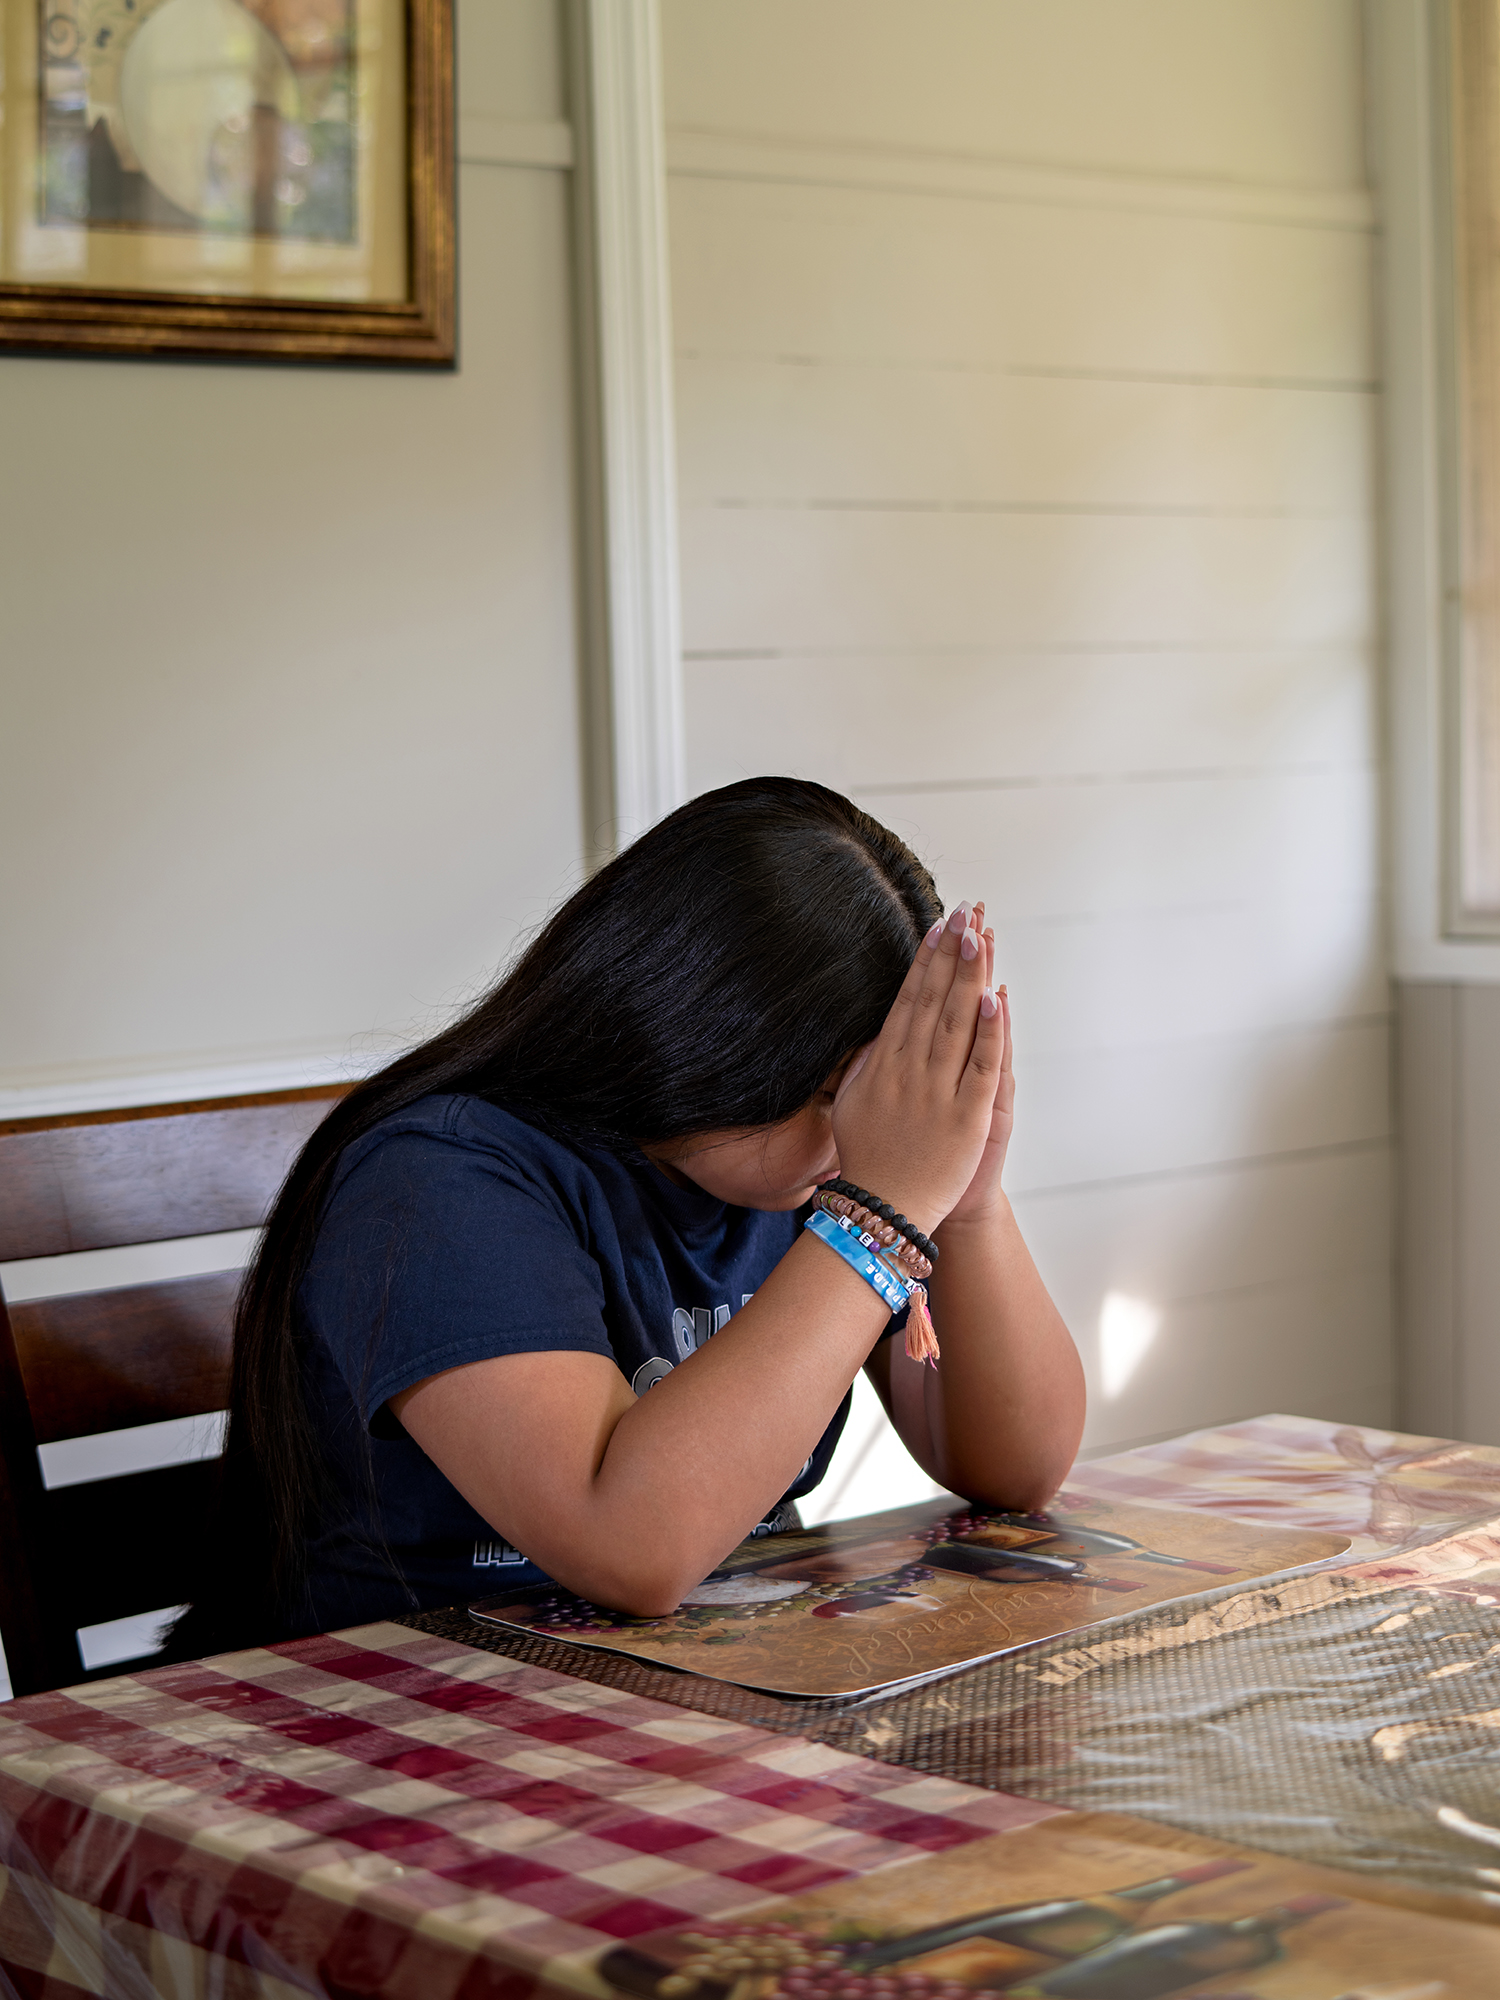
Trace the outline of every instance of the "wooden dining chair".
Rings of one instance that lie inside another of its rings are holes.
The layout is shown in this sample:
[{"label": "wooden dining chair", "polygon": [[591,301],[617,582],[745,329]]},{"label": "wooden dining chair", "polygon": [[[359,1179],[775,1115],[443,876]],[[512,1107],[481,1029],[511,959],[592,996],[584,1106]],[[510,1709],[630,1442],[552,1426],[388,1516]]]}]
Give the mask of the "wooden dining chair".
[{"label": "wooden dining chair", "polygon": [[[226,1406],[233,1304],[241,1273],[235,1270],[6,1303],[0,1289],[0,1632],[15,1694],[36,1692],[147,1664],[144,1658],[85,1672],[78,1629],[176,1606],[188,1597],[195,1536],[209,1517],[217,1464],[205,1460],[47,1488],[38,1447],[178,1418],[209,1416]],[[0,1263],[246,1229],[261,1224],[295,1154],[346,1086],[0,1123]]]}]

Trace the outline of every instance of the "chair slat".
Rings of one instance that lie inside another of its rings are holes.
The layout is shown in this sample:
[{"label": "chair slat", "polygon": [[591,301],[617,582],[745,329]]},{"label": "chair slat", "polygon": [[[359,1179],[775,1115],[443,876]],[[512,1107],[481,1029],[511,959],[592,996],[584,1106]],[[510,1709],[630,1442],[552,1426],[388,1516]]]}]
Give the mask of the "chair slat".
[{"label": "chair slat", "polygon": [[0,1627],[12,1688],[18,1695],[61,1683],[78,1652],[70,1634],[58,1634],[57,1622],[49,1619],[47,1567],[38,1567],[37,1554],[46,1542],[46,1495],[43,1491],[31,1419],[8,1314],[0,1298]]},{"label": "chair slat", "polygon": [[[46,1491],[41,1482],[37,1445],[220,1410],[227,1402],[232,1312],[240,1273],[226,1273],[6,1305],[0,1296],[0,1629],[17,1695],[73,1684],[84,1674],[75,1629],[188,1601],[196,1585],[202,1538],[211,1533],[218,1462],[200,1462]],[[323,1088],[0,1124],[0,1262],[253,1227],[263,1220],[295,1154],[345,1089]]]},{"label": "chair slat", "polygon": [[241,1273],[234,1271],[10,1305],[11,1326],[38,1444],[221,1410],[227,1403],[233,1308]]},{"label": "chair slat", "polygon": [[96,1624],[188,1601],[194,1587],[198,1535],[211,1516],[219,1466],[212,1461],[142,1472],[57,1490],[47,1498],[49,1540],[56,1556],[79,1574],[75,1611],[80,1623]]},{"label": "chair slat", "polygon": [[265,1099],[218,1100],[201,1107],[164,1107],[126,1114],[94,1114],[67,1121],[18,1121],[0,1129],[0,1262],[252,1227],[262,1221],[297,1151],[345,1089],[332,1086]]}]

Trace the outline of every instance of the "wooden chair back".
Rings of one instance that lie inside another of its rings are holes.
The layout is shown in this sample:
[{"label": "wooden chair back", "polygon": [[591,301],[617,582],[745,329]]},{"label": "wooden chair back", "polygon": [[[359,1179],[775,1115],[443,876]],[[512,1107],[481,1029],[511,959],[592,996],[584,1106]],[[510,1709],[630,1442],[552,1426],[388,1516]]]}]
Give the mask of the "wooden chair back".
[{"label": "wooden chair back", "polygon": [[[233,1307],[241,1273],[227,1272],[80,1292],[7,1306],[0,1288],[0,1631],[15,1694],[35,1692],[88,1679],[78,1645],[78,1628],[171,1607],[186,1600],[194,1551],[191,1532],[209,1516],[216,1470],[211,1459],[47,1489],[38,1455],[39,1446],[184,1417],[209,1416],[226,1406]],[[346,1087],[328,1087],[0,1124],[0,1263],[250,1228],[261,1224],[296,1153]],[[143,1662],[127,1661],[96,1671],[120,1674]]]}]

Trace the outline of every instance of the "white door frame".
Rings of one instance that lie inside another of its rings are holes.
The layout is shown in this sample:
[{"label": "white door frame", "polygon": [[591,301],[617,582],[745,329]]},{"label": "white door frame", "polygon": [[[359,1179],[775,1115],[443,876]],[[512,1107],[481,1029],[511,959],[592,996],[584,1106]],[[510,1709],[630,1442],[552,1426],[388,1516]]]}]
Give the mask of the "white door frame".
[{"label": "white door frame", "polygon": [[586,725],[590,804],[584,844],[602,861],[680,803],[685,795],[677,509],[659,0],[569,0],[573,125],[581,466]]}]

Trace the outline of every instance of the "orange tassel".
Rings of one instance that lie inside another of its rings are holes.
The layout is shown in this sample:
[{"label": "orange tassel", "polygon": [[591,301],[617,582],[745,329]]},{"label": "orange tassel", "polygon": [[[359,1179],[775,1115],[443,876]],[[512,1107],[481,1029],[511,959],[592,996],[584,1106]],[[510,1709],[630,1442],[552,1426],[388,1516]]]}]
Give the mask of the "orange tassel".
[{"label": "orange tassel", "polygon": [[909,1358],[920,1363],[935,1364],[940,1357],[940,1350],[928,1308],[926,1291],[923,1286],[917,1285],[912,1288],[905,1332],[905,1351]]}]

